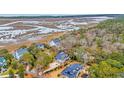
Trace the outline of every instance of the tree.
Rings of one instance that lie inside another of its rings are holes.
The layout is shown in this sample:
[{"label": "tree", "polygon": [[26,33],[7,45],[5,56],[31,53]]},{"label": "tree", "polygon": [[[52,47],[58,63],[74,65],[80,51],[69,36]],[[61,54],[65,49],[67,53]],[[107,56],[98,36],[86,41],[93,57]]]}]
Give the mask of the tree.
[{"label": "tree", "polygon": [[12,68],[9,68],[8,72],[9,70],[8,74],[9,72],[9,78],[14,78],[14,72]]},{"label": "tree", "polygon": [[34,56],[30,53],[28,53],[30,52],[26,53],[21,57],[20,61],[22,62],[26,62],[32,65],[35,65],[33,63],[35,59],[34,60]]},{"label": "tree", "polygon": [[101,38],[97,37],[96,38],[96,43],[98,47],[102,47],[102,42]]},{"label": "tree", "polygon": [[39,51],[37,55],[36,54],[37,61],[36,59],[36,64],[43,65],[41,66],[45,67],[49,65],[49,63],[51,63],[53,59],[51,58],[53,57],[51,57],[47,54],[43,52]]},{"label": "tree", "polygon": [[98,63],[107,59],[108,59],[108,53],[107,53],[100,48],[98,46],[95,51],[92,53],[95,58],[95,63]]},{"label": "tree", "polygon": [[84,49],[81,47],[76,47],[74,51],[74,55],[76,56],[76,60],[83,63],[85,59],[83,57],[84,53]]},{"label": "tree", "polygon": [[17,61],[15,61],[11,62],[11,64],[12,68],[16,70],[18,68],[18,64]]},{"label": "tree", "polygon": [[23,65],[21,64],[20,63],[18,70],[18,74],[20,78],[24,78],[24,72],[25,70]]},{"label": "tree", "polygon": [[39,49],[37,48],[35,43],[33,43],[28,49],[30,53],[34,55],[34,56],[38,53]]},{"label": "tree", "polygon": [[122,64],[117,61],[110,59],[109,59],[105,61],[102,61],[98,64],[93,64],[89,69],[90,77],[99,78],[108,78],[113,77],[111,78],[116,77],[121,77],[120,74],[120,72],[121,74],[124,70],[122,70],[123,66],[121,65]]},{"label": "tree", "polygon": [[80,36],[80,38],[84,38],[85,37],[84,34],[86,31],[85,29],[78,29],[80,30],[76,32],[79,32]]},{"label": "tree", "polygon": [[116,60],[108,59],[105,61],[113,67],[120,68],[124,67],[122,66],[124,65],[120,62]]},{"label": "tree", "polygon": [[105,29],[107,33],[109,33],[113,34],[115,39],[116,39],[117,42],[119,39],[120,34],[123,33],[124,29],[124,21],[117,19],[109,19],[111,20],[107,20],[102,22],[97,25],[98,28],[101,29]]},{"label": "tree", "polygon": [[76,46],[80,45],[79,39],[73,35],[67,35],[69,36],[65,37],[66,38],[62,40],[61,43],[62,47],[67,50],[71,49]]},{"label": "tree", "polygon": [[118,52],[112,52],[109,56],[110,59],[116,60],[120,62],[124,65],[124,53]]},{"label": "tree", "polygon": [[78,47],[75,47],[67,51],[69,55],[69,58],[70,56],[71,60],[75,60],[80,62],[83,63],[84,63],[83,54],[84,56],[84,51],[83,47],[82,47],[76,46]]},{"label": "tree", "polygon": [[14,57],[13,58],[12,54],[6,53],[8,54],[4,54],[6,55],[4,56],[7,61],[8,67],[10,65]]}]

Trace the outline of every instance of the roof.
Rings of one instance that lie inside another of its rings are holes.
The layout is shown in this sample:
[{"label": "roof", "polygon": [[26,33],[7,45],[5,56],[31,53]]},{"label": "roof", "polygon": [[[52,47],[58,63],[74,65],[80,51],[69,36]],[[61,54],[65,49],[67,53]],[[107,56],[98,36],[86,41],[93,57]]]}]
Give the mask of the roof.
[{"label": "roof", "polygon": [[19,48],[21,49],[15,50],[17,51],[13,54],[15,58],[19,59],[24,53],[28,52],[27,48]]},{"label": "roof", "polygon": [[76,78],[77,75],[82,68],[83,68],[81,64],[75,64],[71,65],[64,70],[62,71],[62,75],[66,76],[70,78]]},{"label": "roof", "polygon": [[59,52],[55,58],[57,60],[64,60],[68,59],[68,55],[63,52]]},{"label": "roof", "polygon": [[4,57],[0,57],[0,66],[1,66],[5,65],[6,59]]},{"label": "roof", "polygon": [[25,54],[24,53],[28,52],[26,48],[21,48],[16,51],[19,55]]},{"label": "roof", "polygon": [[36,44],[36,47],[39,48],[44,48],[44,44],[39,43],[41,44]]},{"label": "roof", "polygon": [[55,40],[51,40],[56,44],[59,45],[60,44],[60,40],[58,39],[53,39]]}]

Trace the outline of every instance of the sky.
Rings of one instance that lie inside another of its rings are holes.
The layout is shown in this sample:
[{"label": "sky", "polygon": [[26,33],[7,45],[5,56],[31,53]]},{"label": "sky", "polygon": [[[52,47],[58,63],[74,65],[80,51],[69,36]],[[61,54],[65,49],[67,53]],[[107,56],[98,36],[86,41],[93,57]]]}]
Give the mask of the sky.
[{"label": "sky", "polygon": [[123,13],[124,8],[123,4],[124,4],[123,0],[0,0],[0,14],[112,14],[110,13],[118,14]]}]

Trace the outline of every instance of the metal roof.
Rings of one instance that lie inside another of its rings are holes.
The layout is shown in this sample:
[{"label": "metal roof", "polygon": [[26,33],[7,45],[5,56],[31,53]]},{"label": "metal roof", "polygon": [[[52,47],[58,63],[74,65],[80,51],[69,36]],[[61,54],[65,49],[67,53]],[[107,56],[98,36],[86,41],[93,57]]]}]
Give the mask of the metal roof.
[{"label": "metal roof", "polygon": [[0,57],[0,66],[3,66],[5,64],[6,60],[4,57]]},{"label": "metal roof", "polygon": [[44,44],[36,44],[36,47],[39,48],[44,48]]},{"label": "metal roof", "polygon": [[23,56],[24,53],[28,52],[27,48],[21,48],[17,50],[16,51],[13,55],[14,57],[18,59],[22,56]]},{"label": "metal roof", "polygon": [[68,56],[68,55],[63,52],[60,52],[60,54],[59,52],[55,58],[57,60],[64,60],[69,57]]},{"label": "metal roof", "polygon": [[73,64],[71,65],[64,70],[62,71],[62,75],[66,76],[70,78],[76,78],[77,75],[82,68],[83,68],[81,64]]}]

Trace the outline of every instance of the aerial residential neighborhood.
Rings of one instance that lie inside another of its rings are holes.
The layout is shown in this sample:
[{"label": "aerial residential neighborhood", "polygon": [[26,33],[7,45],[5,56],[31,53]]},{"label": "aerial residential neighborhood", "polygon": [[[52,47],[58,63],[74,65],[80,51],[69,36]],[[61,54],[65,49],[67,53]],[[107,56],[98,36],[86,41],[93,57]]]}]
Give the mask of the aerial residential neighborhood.
[{"label": "aerial residential neighborhood", "polygon": [[70,16],[35,16],[23,17],[19,16],[5,17],[0,17],[0,78],[99,78],[97,77],[103,78],[108,77],[106,78],[117,77],[124,77],[123,72],[124,74],[124,19],[124,15],[76,15]]},{"label": "aerial residential neighborhood", "polygon": [[123,93],[124,91],[123,85],[124,71],[124,0],[0,0],[0,93],[60,93],[112,93]]}]

